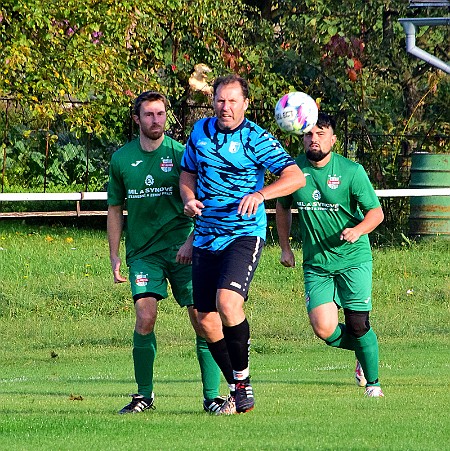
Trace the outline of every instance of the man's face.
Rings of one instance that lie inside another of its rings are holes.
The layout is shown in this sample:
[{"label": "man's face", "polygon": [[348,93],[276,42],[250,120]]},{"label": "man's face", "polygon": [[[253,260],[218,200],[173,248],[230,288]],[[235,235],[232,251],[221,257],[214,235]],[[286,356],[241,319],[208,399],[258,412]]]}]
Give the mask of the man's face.
[{"label": "man's face", "polygon": [[157,140],[163,135],[166,121],[166,112],[164,103],[159,100],[154,101],[145,101],[141,104],[139,116],[133,115],[135,122],[139,125],[141,134],[152,140]]},{"label": "man's face", "polygon": [[245,111],[248,106],[248,99],[244,98],[241,86],[239,82],[235,82],[225,85],[219,85],[216,91],[213,103],[215,113],[218,120],[218,125],[221,130],[232,130],[238,127],[244,120]]},{"label": "man's face", "polygon": [[336,137],[333,132],[333,128],[329,127],[319,128],[318,126],[314,126],[309,132],[304,135],[303,140],[305,150],[307,158],[312,161],[317,162],[321,161],[329,155],[333,146],[336,141]]}]

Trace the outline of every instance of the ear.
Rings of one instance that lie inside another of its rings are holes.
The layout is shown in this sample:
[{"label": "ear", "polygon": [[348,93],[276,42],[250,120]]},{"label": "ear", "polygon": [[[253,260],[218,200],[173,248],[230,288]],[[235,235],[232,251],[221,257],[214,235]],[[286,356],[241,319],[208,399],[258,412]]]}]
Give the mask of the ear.
[{"label": "ear", "polygon": [[247,109],[249,105],[249,99],[247,99],[249,98],[245,99],[244,106],[244,110],[248,110]]},{"label": "ear", "polygon": [[138,116],[134,114],[133,113],[132,118],[137,125],[140,125],[139,118],[139,116]]},{"label": "ear", "polygon": [[333,134],[331,138],[331,142],[332,146],[334,145],[337,139],[337,136]]}]

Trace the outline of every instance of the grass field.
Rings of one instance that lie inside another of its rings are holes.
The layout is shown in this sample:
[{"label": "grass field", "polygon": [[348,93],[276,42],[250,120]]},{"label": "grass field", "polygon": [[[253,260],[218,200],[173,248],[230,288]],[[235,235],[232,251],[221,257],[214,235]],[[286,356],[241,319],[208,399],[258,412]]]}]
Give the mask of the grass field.
[{"label": "grass field", "polygon": [[132,375],[131,344],[134,313],[128,285],[113,286],[110,273],[105,230],[78,230],[71,227],[28,225],[3,220],[0,224],[0,331],[0,450],[116,450],[130,448],[165,450],[213,449],[218,450],[450,450],[450,365],[449,361],[450,327],[450,241],[438,240],[374,248],[374,310],[370,318],[380,340],[380,377],[386,397],[382,399],[367,399],[353,381],[354,359],[351,353],[327,347],[311,333],[304,308],[300,249],[297,269],[285,269],[278,264],[279,249],[269,245],[264,251],[246,308],[252,329],[251,367],[256,399],[255,411],[230,417],[211,417],[202,411],[198,363],[195,357],[194,338],[185,313],[171,298],[161,302],[156,329],[158,348],[155,377],[156,410],[133,416],[119,416],[116,411],[127,403],[135,387]]}]

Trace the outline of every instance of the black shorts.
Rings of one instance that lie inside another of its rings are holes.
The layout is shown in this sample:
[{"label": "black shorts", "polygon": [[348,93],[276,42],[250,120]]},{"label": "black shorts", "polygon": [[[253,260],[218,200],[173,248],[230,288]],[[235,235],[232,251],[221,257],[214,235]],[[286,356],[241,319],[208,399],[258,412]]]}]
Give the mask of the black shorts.
[{"label": "black shorts", "polygon": [[194,247],[192,259],[192,275],[194,306],[199,312],[212,312],[217,311],[216,304],[216,294],[218,289],[227,289],[239,293],[246,301],[250,284],[259,261],[264,244],[264,240],[259,237],[251,236],[245,236],[237,238],[222,251],[211,251],[200,248]]}]

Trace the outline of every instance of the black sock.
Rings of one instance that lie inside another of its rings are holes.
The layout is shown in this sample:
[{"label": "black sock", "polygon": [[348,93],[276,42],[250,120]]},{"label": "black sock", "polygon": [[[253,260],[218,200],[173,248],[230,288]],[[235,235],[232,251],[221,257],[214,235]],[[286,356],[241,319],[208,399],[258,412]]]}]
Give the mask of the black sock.
[{"label": "black sock", "polygon": [[224,337],[228,350],[232,367],[236,371],[241,371],[247,369],[249,365],[250,328],[247,319],[244,319],[244,321],[236,326],[228,327],[224,326],[223,329]]},{"label": "black sock", "polygon": [[221,370],[228,384],[234,384],[233,368],[230,359],[227,346],[224,338],[218,341],[213,343],[207,343],[212,356]]}]

